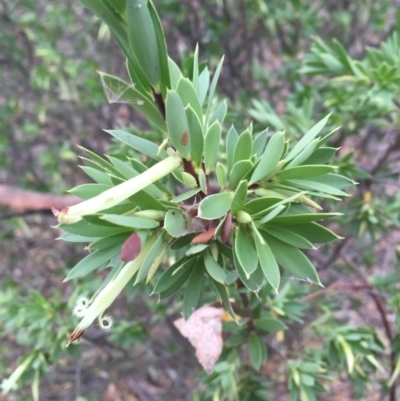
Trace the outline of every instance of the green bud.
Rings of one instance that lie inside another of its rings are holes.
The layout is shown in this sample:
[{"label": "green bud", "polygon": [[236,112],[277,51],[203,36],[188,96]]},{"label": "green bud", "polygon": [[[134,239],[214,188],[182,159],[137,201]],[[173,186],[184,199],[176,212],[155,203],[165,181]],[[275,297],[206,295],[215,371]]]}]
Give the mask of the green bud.
[{"label": "green bud", "polygon": [[135,216],[139,217],[148,218],[156,221],[160,221],[164,219],[166,213],[164,211],[156,210],[143,210],[135,213]]},{"label": "green bud", "polygon": [[237,221],[238,222],[242,224],[249,224],[252,220],[251,216],[246,212],[243,211],[239,211],[236,215],[235,217]]},{"label": "green bud", "polygon": [[197,183],[195,177],[192,175],[186,172],[182,172],[182,175],[183,181],[187,186],[191,188],[195,188],[197,187]]}]

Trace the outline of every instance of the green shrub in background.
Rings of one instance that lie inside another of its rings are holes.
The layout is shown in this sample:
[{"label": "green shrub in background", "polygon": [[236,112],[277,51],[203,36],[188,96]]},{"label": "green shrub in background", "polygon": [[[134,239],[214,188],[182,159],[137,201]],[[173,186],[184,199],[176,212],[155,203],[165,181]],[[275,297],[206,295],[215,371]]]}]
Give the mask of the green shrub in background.
[{"label": "green shrub in background", "polygon": [[[382,309],[382,293],[388,294],[390,307],[397,310],[396,291],[397,271],[348,284],[349,289],[366,288],[380,311],[387,337],[394,343],[389,363],[383,363],[385,347],[373,327],[343,325],[334,313],[339,306],[328,298],[318,319],[311,322],[305,313],[305,299],[313,297],[314,284],[321,284],[312,261],[314,244],[333,241],[338,237],[316,221],[334,216],[338,225],[345,223],[347,232],[354,232],[362,239],[367,231],[376,243],[381,230],[398,223],[399,200],[395,197],[385,208],[370,192],[372,179],[385,165],[384,153],[368,171],[357,168],[348,156],[338,160],[339,172],[362,182],[363,196],[342,208],[345,215],[320,212],[321,207],[330,211],[352,181],[339,174],[331,161],[341,143],[334,144],[336,128],[322,131],[329,122],[327,117],[314,124],[312,98],[318,93],[326,110],[335,110],[334,124],[345,121],[345,136],[357,134],[366,118],[382,131],[378,133],[393,141],[396,135],[387,135],[398,127],[395,98],[398,88],[396,55],[400,51],[395,34],[365,61],[354,61],[337,42],[331,48],[318,41],[304,61],[301,73],[337,77],[329,82],[323,79],[311,94],[299,86],[289,103],[287,115],[277,116],[268,104],[253,97],[254,108],[248,112],[257,121],[239,134],[234,127],[223,127],[228,104],[215,96],[216,84],[222,68],[221,61],[211,79],[207,67],[200,63],[197,48],[183,73],[167,54],[161,26],[152,3],[138,1],[111,3],[85,2],[109,27],[126,55],[130,83],[101,72],[102,83],[109,100],[128,102],[145,115],[154,131],[148,139],[137,129],[134,134],[121,129],[107,131],[124,144],[107,160],[85,149],[85,172],[97,183],[78,186],[71,191],[86,201],[61,212],[58,216],[66,241],[89,243],[90,254],[69,271],[67,278],[73,280],[109,266],[106,281],[76,287],[72,300],[77,299],[74,313],[83,320],[70,336],[70,341],[77,340],[97,317],[102,328],[110,328],[112,320],[103,314],[130,280],[144,296],[151,290],[162,300],[181,293],[180,307],[185,320],[202,304],[222,305],[235,321],[223,323],[228,334],[222,355],[211,374],[202,378],[207,390],[192,396],[198,399],[274,399],[273,380],[266,381],[263,372],[269,354],[276,351],[273,336],[281,342],[283,331],[289,336],[296,325],[302,324],[309,343],[323,339],[321,349],[305,345],[294,351],[287,346],[282,356],[281,365],[285,370],[291,399],[314,400],[325,390],[336,373],[347,374],[360,398],[367,388],[371,377],[382,382],[382,394],[389,392],[392,400],[398,371],[395,366],[397,355],[396,337]],[[35,338],[35,349],[20,361],[18,368],[2,386],[7,391],[23,376],[31,380],[33,396],[37,399],[40,374],[59,359],[66,332],[63,326],[55,333],[52,350],[41,340],[43,326],[58,319],[58,311],[67,309],[66,303],[52,303],[34,293],[27,305],[12,302],[14,295],[11,290],[3,296],[3,316],[8,317],[7,331],[26,327]],[[114,342],[124,343],[133,327],[116,320],[109,336]],[[344,273],[365,277],[349,259]],[[325,269],[335,260],[335,253],[354,237],[348,237],[337,245]],[[29,340],[21,329],[20,343],[29,344]],[[276,133],[264,131],[265,124],[278,129]],[[286,129],[293,145],[278,131]],[[94,294],[93,298],[77,297],[79,293]],[[142,337],[138,328],[133,337]],[[377,61],[385,58],[387,67]],[[393,174],[388,166],[385,176]],[[154,305],[154,311],[166,315]],[[303,283],[292,280],[299,277]]]}]

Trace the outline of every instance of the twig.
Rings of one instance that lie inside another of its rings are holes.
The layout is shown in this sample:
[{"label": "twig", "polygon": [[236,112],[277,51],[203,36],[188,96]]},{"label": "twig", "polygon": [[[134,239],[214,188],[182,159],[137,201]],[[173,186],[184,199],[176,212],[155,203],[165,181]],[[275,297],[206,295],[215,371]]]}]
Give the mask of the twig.
[{"label": "twig", "polygon": [[362,290],[366,289],[370,290],[374,288],[371,285],[367,284],[352,284],[336,282],[323,289],[316,291],[305,296],[300,299],[300,301],[306,302],[318,297],[318,296],[325,295],[327,292],[337,290],[343,290],[341,289],[348,290],[346,289],[355,290]]},{"label": "twig", "polygon": [[[387,312],[380,298],[377,294],[373,292],[369,292],[371,296],[374,301],[378,311],[381,317],[382,322],[387,338],[391,344],[393,337],[392,329],[389,323],[387,316]],[[361,280],[367,283],[368,282],[363,273],[358,267],[357,265],[347,258],[343,256],[343,259],[357,274]],[[396,363],[395,353],[394,353],[393,348],[390,355],[391,365],[391,372],[390,376],[392,376],[395,369]],[[394,382],[390,390],[389,399],[391,401],[396,401],[396,385]]]}]

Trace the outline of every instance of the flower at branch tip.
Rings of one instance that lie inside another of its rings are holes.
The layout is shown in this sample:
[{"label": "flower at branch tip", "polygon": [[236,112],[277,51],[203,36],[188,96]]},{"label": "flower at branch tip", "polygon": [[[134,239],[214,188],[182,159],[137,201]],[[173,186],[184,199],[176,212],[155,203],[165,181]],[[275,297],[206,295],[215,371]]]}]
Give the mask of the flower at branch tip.
[{"label": "flower at branch tip", "polygon": [[76,316],[82,319],[73,332],[69,334],[67,346],[71,343],[81,338],[87,328],[97,319],[101,328],[105,330],[111,329],[113,323],[112,318],[108,316],[104,316],[104,313],[114,301],[129,281],[138,270],[147,252],[141,251],[135,259],[127,263],[118,273],[95,297],[91,303],[88,298],[82,297],[78,298],[73,313]]},{"label": "flower at branch tip", "polygon": [[81,220],[84,216],[94,214],[117,205],[124,201],[133,195],[174,171],[181,165],[182,158],[175,154],[164,159],[148,169],[141,174],[109,189],[92,198],[75,205],[65,208],[60,211],[52,207],[53,214],[57,217],[60,224],[72,224]]}]

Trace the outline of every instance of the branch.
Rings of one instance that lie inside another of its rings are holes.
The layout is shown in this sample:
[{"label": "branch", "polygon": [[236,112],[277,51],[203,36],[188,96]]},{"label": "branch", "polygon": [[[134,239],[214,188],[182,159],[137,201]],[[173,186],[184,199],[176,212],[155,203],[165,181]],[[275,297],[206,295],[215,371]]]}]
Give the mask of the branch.
[{"label": "branch", "polygon": [[77,197],[72,195],[57,195],[24,190],[6,185],[0,185],[0,206],[8,207],[18,212],[22,212],[50,210],[53,207],[61,210],[66,207],[79,203],[82,200]]}]

